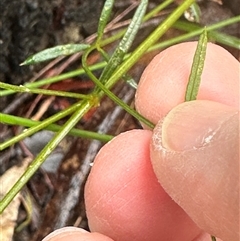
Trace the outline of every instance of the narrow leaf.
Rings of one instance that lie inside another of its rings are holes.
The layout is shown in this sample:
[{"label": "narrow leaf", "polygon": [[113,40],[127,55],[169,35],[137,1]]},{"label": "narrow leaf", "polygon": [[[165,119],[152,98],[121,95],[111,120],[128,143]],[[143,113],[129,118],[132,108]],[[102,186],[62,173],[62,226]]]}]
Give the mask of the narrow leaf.
[{"label": "narrow leaf", "polygon": [[131,46],[134,39],[139,29],[141,23],[146,11],[148,3],[148,0],[142,0],[137,9],[129,26],[121,41],[111,57],[107,65],[103,71],[101,76],[100,77],[100,81],[103,83],[107,82],[106,81],[122,62],[123,59],[125,55],[128,51]]},{"label": "narrow leaf", "polygon": [[119,45],[119,49],[126,53],[129,49],[139,29],[147,8],[148,2],[148,0],[142,0],[138,7],[128,28]]},{"label": "narrow leaf", "polygon": [[112,10],[113,6],[115,1],[113,0],[106,0],[100,17],[98,27],[97,33],[98,37],[97,36],[97,41],[98,43],[101,39],[103,35],[105,27],[106,27],[107,23],[109,20]]},{"label": "narrow leaf", "polygon": [[179,7],[172,12],[170,16],[169,16],[151,33],[128,57],[120,66],[119,65],[112,76],[106,81],[105,85],[107,88],[111,88],[135,63],[139,60],[146,51],[152,47],[167,30],[181,17],[184,12],[194,1],[195,0],[185,0]]},{"label": "narrow leaf", "polygon": [[[2,113],[0,113],[0,117],[1,123],[12,125],[29,127],[33,127],[38,125],[42,123],[39,121],[35,121],[25,118],[10,115]],[[105,142],[109,141],[114,137],[109,135],[96,133],[97,132],[88,131],[80,129],[73,128],[69,133],[69,135],[86,138],[99,140]],[[22,135],[22,133],[18,135],[18,136],[4,142],[5,143],[0,143],[0,150],[3,150],[8,147],[25,138],[36,132],[29,133],[31,132],[25,133],[26,129]],[[55,124],[51,124],[49,125],[48,125],[41,129],[43,129],[48,130],[56,132],[60,130],[62,126]]]},{"label": "narrow leaf", "polygon": [[67,122],[63,125],[61,129],[52,139],[42,150],[35,159],[26,170],[24,173],[15,184],[3,198],[0,202],[0,215],[13,199],[20,191],[31,177],[37,171],[41,165],[51,153],[68,133],[79,121],[84,114],[89,110],[89,107],[92,107],[92,103],[88,101],[82,101],[84,102],[79,102],[78,106],[79,108],[72,115]]},{"label": "narrow leaf", "polygon": [[[238,19],[234,17],[217,23],[212,25],[207,26],[208,38],[208,40],[212,40],[219,43],[238,49],[240,49],[240,38],[218,31],[215,31],[226,26],[230,24],[230,25],[240,21],[239,17]],[[198,31],[202,32],[202,27],[194,23],[192,23],[185,21],[178,20],[174,25],[177,29],[189,32],[189,37],[193,37],[199,34]],[[231,21],[234,20],[233,22]]]},{"label": "narrow leaf", "polygon": [[73,54],[84,50],[90,47],[90,45],[86,44],[68,44],[66,45],[61,45],[43,50],[36,54],[27,58],[24,62],[20,64],[20,66],[25,65],[29,65],[34,64],[45,61],[61,56],[65,56]]},{"label": "narrow leaf", "polygon": [[226,34],[227,33],[223,33],[219,31],[211,31],[210,36],[208,36],[219,43],[235,48],[239,50],[240,50],[240,38]]},{"label": "narrow leaf", "polygon": [[206,53],[207,45],[207,33],[206,28],[205,28],[199,39],[196,51],[194,57],[190,75],[189,80],[186,91],[185,100],[185,101],[189,101],[194,100],[197,98],[198,90],[200,85],[202,72],[203,70]]}]

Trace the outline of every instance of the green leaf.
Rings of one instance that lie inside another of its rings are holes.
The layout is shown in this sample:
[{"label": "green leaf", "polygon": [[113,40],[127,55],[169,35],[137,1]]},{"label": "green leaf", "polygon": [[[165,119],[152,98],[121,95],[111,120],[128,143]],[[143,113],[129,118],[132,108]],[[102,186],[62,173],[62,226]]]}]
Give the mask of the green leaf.
[{"label": "green leaf", "polygon": [[194,100],[198,97],[197,96],[201,80],[201,77],[204,65],[205,58],[206,54],[207,44],[208,39],[207,38],[207,33],[206,28],[205,28],[199,39],[196,51],[194,57],[190,75],[185,97],[185,101],[189,101]]},{"label": "green leaf", "polygon": [[129,26],[118,46],[111,57],[107,65],[103,71],[100,77],[100,82],[105,83],[106,81],[118,67],[122,62],[125,55],[128,52],[137,33],[146,11],[148,3],[148,0],[142,0],[137,9]]},{"label": "green leaf", "polygon": [[[89,99],[89,96],[87,95],[70,92],[66,92],[57,90],[39,89],[32,89],[27,87],[23,85],[18,86],[4,83],[2,82],[0,82],[0,88],[6,89],[9,90],[13,90],[17,92],[23,92],[27,93],[47,95],[56,96],[60,96],[74,98],[85,99]],[[1,93],[0,91],[0,95],[1,97]]]},{"label": "green leaf", "polygon": [[240,38],[223,33],[222,33],[218,31],[213,31],[208,34],[211,36],[208,36],[212,39],[213,39],[219,43],[235,48],[239,50],[240,50]]},{"label": "green leaf", "polygon": [[[213,42],[217,42],[234,48],[239,49],[240,49],[240,38],[224,33],[217,31],[216,30],[238,22],[240,22],[240,18],[239,17],[235,17],[233,18],[227,19],[212,25],[207,26],[208,38],[212,40]],[[200,30],[202,34],[202,27],[194,23],[192,23],[185,21],[178,20],[174,25],[177,29],[189,32],[189,37],[194,37]],[[183,38],[182,41],[184,40]]]},{"label": "green leaf", "polygon": [[84,50],[90,47],[90,45],[86,44],[69,44],[65,45],[61,45],[43,50],[36,54],[27,58],[24,62],[20,64],[20,66],[24,65],[28,65],[35,64],[37,63],[46,61],[60,56],[65,56],[73,54]]},{"label": "green leaf", "polygon": [[154,128],[154,124],[147,119],[139,113],[133,109],[125,103],[112,92],[101,83],[89,69],[86,63],[87,63],[86,58],[87,60],[88,52],[85,52],[83,56],[83,62],[82,60],[83,67],[88,75],[92,80],[98,87],[102,92],[99,92],[99,97],[103,96],[104,93],[112,100],[120,106],[131,115],[133,116],[140,121],[151,128],[152,129]]},{"label": "green leaf", "polygon": [[13,199],[20,191],[24,186],[27,182],[40,167],[42,164],[46,159],[62,140],[78,122],[81,118],[93,105],[94,104],[89,101],[85,100],[78,103],[77,102],[78,107],[77,109],[72,115],[69,119],[56,134],[50,141],[42,150],[35,159],[26,170],[24,173],[15,184],[3,198],[0,202],[0,215]]},{"label": "green leaf", "polygon": [[103,35],[104,31],[105,28],[110,17],[114,3],[116,1],[112,0],[106,0],[100,17],[98,27],[97,33],[98,37],[97,36],[97,41],[98,43],[101,39]]},{"label": "green leaf", "polygon": [[[65,114],[69,114],[76,111],[68,121],[64,125],[55,136],[40,153],[36,158],[30,165],[26,171],[23,175],[8,193],[0,202],[0,212],[1,214],[14,197],[22,188],[44,161],[52,151],[58,144],[70,131],[87,111],[92,107],[98,104],[100,99],[104,96],[104,92],[99,93],[95,91],[91,94],[94,98],[90,100],[84,100],[74,105],[74,110],[72,107],[68,108],[68,113],[64,112]],[[190,5],[195,0],[185,0],[182,5],[178,8],[145,40],[133,53],[127,60],[118,67],[111,78],[107,80],[106,84],[103,88],[107,89],[112,87],[134,64],[172,25],[183,13]],[[47,123],[43,124],[48,125],[54,122],[53,119]],[[46,82],[46,79],[41,81]],[[103,84],[100,82],[101,86]]]},{"label": "green leaf", "polygon": [[171,15],[166,18],[149,36],[140,44],[124,62],[119,66],[117,68],[114,73],[107,81],[105,85],[107,88],[111,88],[118,79],[122,78],[122,77],[142,56],[149,48],[153,46],[166,31],[181,17],[184,12],[194,1],[195,0],[185,0],[180,6],[171,13]]},{"label": "green leaf", "polygon": [[[80,104],[78,103],[76,103],[64,110],[57,113],[46,119],[37,125],[35,125],[30,128],[22,133],[17,135],[9,140],[11,145],[25,138],[26,137],[31,135],[37,132],[38,131],[43,129],[47,127],[51,124],[71,114],[78,109]],[[5,148],[9,146],[9,142],[7,141],[6,141],[0,144],[0,151],[4,150]],[[0,117],[3,118],[3,116],[1,113]]]},{"label": "green leaf", "polygon": [[[40,121],[36,121],[25,118],[10,115],[2,113],[0,113],[0,117],[1,123],[7,124],[10,125],[23,126],[30,127],[34,127],[38,128],[37,126],[41,124],[41,122]],[[95,132],[78,129],[73,128],[69,133],[69,135],[86,138],[99,140],[105,142],[109,141],[114,137],[109,135],[104,134],[100,134]],[[4,143],[0,143],[0,149],[1,151],[10,146],[13,145],[19,141],[37,132],[36,129],[32,132],[26,132],[30,129],[26,130],[22,133],[16,136],[9,140],[4,141]],[[55,132],[59,131],[62,127],[60,125],[54,124],[50,124],[41,129],[49,130]]]}]

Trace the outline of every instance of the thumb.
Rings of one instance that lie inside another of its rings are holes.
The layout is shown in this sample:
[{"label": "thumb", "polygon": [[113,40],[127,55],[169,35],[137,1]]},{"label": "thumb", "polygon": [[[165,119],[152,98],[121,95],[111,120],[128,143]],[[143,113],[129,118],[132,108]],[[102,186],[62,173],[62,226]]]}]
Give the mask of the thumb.
[{"label": "thumb", "polygon": [[165,190],[186,212],[195,222],[203,230],[224,240],[239,241],[239,115],[238,111],[228,106],[215,102],[198,100],[189,102],[182,103],[169,112],[163,121],[159,122],[154,130],[151,146],[151,159],[155,173],[159,181]]}]

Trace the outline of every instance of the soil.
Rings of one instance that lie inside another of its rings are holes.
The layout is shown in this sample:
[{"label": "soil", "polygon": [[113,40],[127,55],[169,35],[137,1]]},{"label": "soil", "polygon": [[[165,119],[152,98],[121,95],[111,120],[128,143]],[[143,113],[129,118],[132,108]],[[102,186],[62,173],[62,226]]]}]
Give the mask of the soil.
[{"label": "soil", "polygon": [[31,67],[20,67],[19,64],[29,56],[45,48],[59,44],[74,43],[78,42],[96,31],[98,19],[104,0],[94,0],[90,1],[78,0],[71,0],[67,1],[59,0],[52,1],[44,0],[14,0],[10,1],[6,0],[1,0],[0,31],[1,48],[0,49],[0,79],[4,82],[19,84],[27,80],[30,75],[32,70]]},{"label": "soil", "polygon": [[[79,42],[91,34],[96,32],[98,20],[104,1],[105,0],[93,0],[89,1],[79,0],[71,0],[67,1],[61,0],[55,0],[51,1],[47,0],[1,0],[0,5],[0,9],[1,13],[0,18],[0,81],[15,84],[21,84],[27,81],[33,74],[37,67],[27,66],[21,67],[18,65],[29,56],[45,48],[61,44],[72,43]],[[203,1],[203,24],[209,23],[232,16],[239,13],[240,0],[223,1],[227,5],[223,7],[211,1]],[[132,1],[126,1],[123,6]],[[236,33],[236,28],[231,31]],[[38,70],[42,66],[37,65]],[[121,5],[119,2],[115,5]],[[160,2],[159,0],[154,2]]]},{"label": "soil", "polygon": [[[45,48],[61,44],[78,43],[97,31],[97,24],[104,0],[51,0],[0,0],[0,81],[18,85],[27,82],[46,65],[42,64],[31,66],[20,67],[19,64],[29,56]],[[74,225],[88,229],[87,220],[84,207],[83,189],[89,169],[89,164],[103,143],[88,140],[74,137],[67,137],[54,155],[62,154],[60,163],[54,170],[47,166],[39,170],[28,184],[23,196],[30,195],[32,202],[33,210],[30,224],[26,225],[19,233],[15,232],[13,241],[39,241],[50,232],[57,228],[69,225]],[[222,6],[210,0],[203,0],[201,4],[203,15],[202,24],[209,24],[239,14],[239,0],[231,1],[225,1]],[[27,112],[35,98],[29,98],[29,95],[13,95],[6,97],[1,97],[0,106],[0,111],[22,116]],[[87,116],[79,123],[78,127],[93,131],[97,130],[108,114],[116,110],[116,106],[105,97],[100,107],[91,115],[91,119]],[[0,155],[0,174],[4,173],[6,169],[16,164],[27,156],[26,145],[33,154],[34,151],[26,142],[3,151]],[[139,123],[129,115],[122,111],[117,116],[113,124],[108,126],[107,133],[114,135],[127,130],[140,127]],[[128,104],[132,104],[135,96],[131,88],[121,82],[114,87],[114,92],[123,99],[129,94]],[[53,101],[43,118],[48,116],[69,104],[69,100],[60,98]],[[135,79],[138,80],[143,70],[153,56],[154,53],[143,58],[131,72]],[[1,142],[16,134],[17,128],[8,127],[0,124],[0,138]],[[116,1],[114,10],[116,15],[133,2],[132,0]],[[239,26],[235,25],[222,30],[239,37]],[[18,216],[17,224],[21,223],[26,217],[25,207],[21,206]],[[80,82],[85,85],[89,83],[88,79],[70,79],[72,87]],[[228,48],[238,59],[239,51]],[[162,0],[152,0],[149,5],[153,6]],[[91,90],[91,85],[80,90],[86,92]],[[47,139],[48,133],[41,133],[44,137],[34,139]],[[39,109],[46,99],[42,99],[37,105]],[[89,149],[94,145],[93,151],[89,155]],[[150,32],[142,32],[141,36],[146,35]],[[64,214],[63,205],[68,212]],[[21,99],[19,106],[16,101]],[[141,41],[140,36],[136,44]],[[13,102],[13,107],[9,108]],[[30,139],[30,143],[35,140]]]}]

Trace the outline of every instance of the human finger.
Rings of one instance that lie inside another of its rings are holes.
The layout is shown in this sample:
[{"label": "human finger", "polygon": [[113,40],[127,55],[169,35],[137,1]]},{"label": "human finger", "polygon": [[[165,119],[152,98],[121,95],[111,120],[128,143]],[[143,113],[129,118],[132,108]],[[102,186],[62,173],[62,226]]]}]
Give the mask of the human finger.
[{"label": "human finger", "polygon": [[152,132],[145,130],[134,130],[119,135],[103,147],[98,154],[95,160],[86,185],[85,192],[85,198],[86,208],[90,229],[104,234],[116,241],[127,241],[131,240],[144,241],[157,241],[161,240],[182,241],[192,241],[201,231],[188,216],[166,193],[158,182],[151,165],[149,149]]},{"label": "human finger", "polygon": [[157,125],[154,130],[151,148],[151,158],[154,170],[159,181],[166,191],[186,212],[200,228],[224,240],[230,240],[235,241],[239,240],[239,111],[232,107],[215,102],[209,101],[191,101],[179,105],[171,110],[167,116],[161,121]]},{"label": "human finger", "polygon": [[114,241],[111,239],[110,238],[98,233],[90,233],[80,228],[72,227],[64,227],[66,228],[59,229],[53,232],[43,239],[42,241],[78,241],[82,240],[87,241]]},{"label": "human finger", "polygon": [[[173,108],[184,101],[185,94],[194,54],[198,42],[189,42],[176,45],[169,48],[157,55],[146,68],[141,78],[136,94],[136,100],[135,102],[137,110],[144,116],[156,124],[161,119]],[[238,108],[239,108],[239,82],[240,70],[239,63],[229,52],[217,45],[209,43],[207,46],[207,52],[205,61],[198,95],[196,99],[203,100],[209,100],[218,102]]]}]

